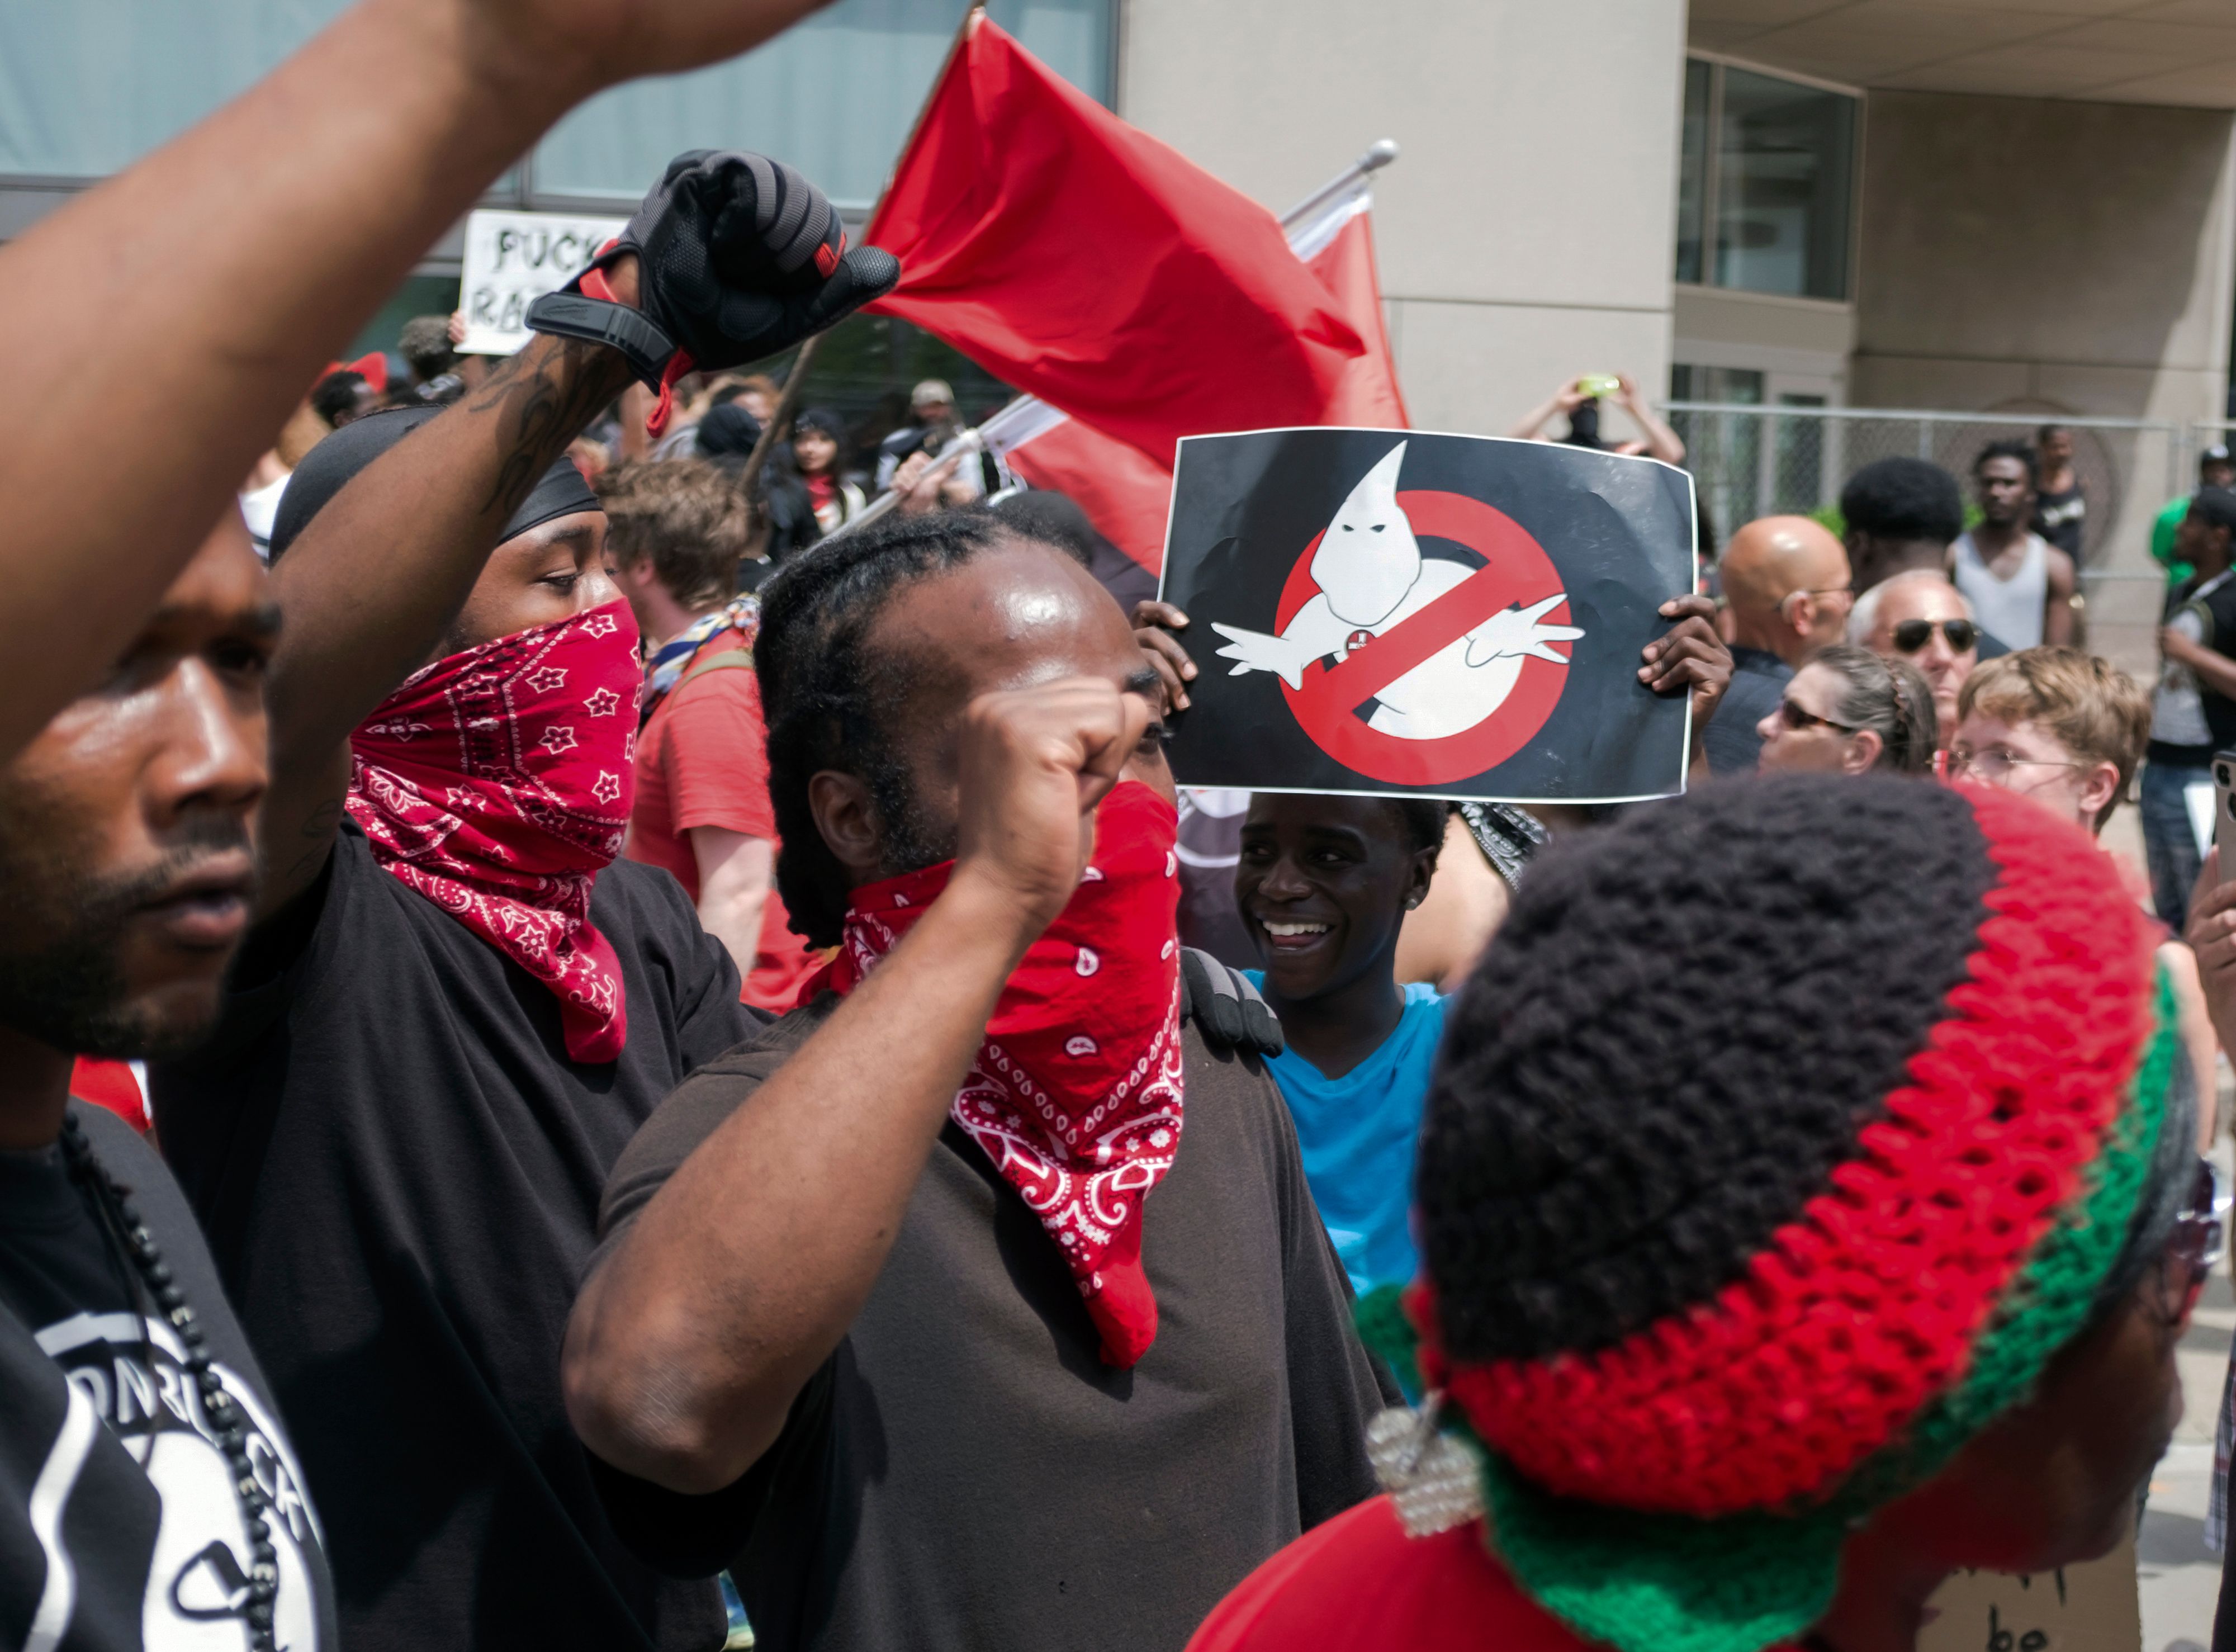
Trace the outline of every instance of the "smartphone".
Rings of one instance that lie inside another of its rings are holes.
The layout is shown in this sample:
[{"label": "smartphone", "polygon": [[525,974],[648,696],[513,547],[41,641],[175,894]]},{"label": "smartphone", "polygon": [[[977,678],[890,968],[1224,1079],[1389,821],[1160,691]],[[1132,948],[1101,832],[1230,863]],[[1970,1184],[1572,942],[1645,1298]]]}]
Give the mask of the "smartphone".
[{"label": "smartphone", "polygon": [[2213,842],[2219,853],[2219,877],[2223,883],[2236,878],[2236,749],[2216,753],[2212,766],[2214,795],[2214,827]]},{"label": "smartphone", "polygon": [[1617,394],[1621,389],[1619,378],[1612,375],[1603,374],[1588,374],[1577,378],[1575,388],[1579,394],[1593,398],[1607,398]]}]

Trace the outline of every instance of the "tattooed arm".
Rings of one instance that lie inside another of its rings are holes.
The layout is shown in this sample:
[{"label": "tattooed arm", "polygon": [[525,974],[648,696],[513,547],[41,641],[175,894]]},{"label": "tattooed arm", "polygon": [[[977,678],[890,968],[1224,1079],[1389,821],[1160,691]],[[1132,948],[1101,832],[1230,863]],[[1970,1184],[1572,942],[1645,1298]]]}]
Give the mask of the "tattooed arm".
[{"label": "tattooed arm", "polygon": [[[403,679],[431,659],[491,635],[562,617],[586,603],[578,585],[604,586],[602,532],[583,517],[562,517],[498,545],[501,529],[550,464],[632,378],[621,356],[602,346],[540,335],[499,365],[479,391],[404,438],[340,490],[294,541],[273,571],[287,624],[268,680],[273,774],[262,815],[266,873],[262,910],[268,913],[314,881],[332,852],[349,779],[348,736]],[[635,260],[625,260],[610,277],[620,298],[635,300]]]}]

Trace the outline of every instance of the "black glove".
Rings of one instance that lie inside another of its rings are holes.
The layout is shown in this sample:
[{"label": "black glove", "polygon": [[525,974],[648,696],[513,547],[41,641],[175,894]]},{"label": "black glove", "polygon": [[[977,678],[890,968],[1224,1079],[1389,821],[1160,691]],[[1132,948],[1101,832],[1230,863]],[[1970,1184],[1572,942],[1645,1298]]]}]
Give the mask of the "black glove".
[{"label": "black glove", "polygon": [[[779,352],[891,290],[900,278],[899,260],[874,247],[845,251],[844,231],[828,200],[797,170],[759,155],[695,149],[676,157],[618,236],[580,278],[529,307],[527,325],[536,330],[593,339],[622,352],[641,380],[662,396],[651,428],[664,425],[671,387],[685,372],[734,366]],[[624,253],[639,258],[637,304],[635,312],[608,303],[602,271]]]},{"label": "black glove", "polygon": [[693,369],[720,369],[774,355],[891,290],[900,277],[899,261],[878,248],[848,250],[838,214],[822,193],[793,168],[758,155],[695,149],[675,157],[600,263],[631,251],[640,259],[638,307],[692,358]]},{"label": "black glove", "polygon": [[1186,946],[1180,950],[1181,1019],[1194,1017],[1207,1043],[1220,1049],[1240,1049],[1265,1056],[1279,1055],[1285,1048],[1285,1038],[1277,1018],[1249,980],[1208,953]]}]

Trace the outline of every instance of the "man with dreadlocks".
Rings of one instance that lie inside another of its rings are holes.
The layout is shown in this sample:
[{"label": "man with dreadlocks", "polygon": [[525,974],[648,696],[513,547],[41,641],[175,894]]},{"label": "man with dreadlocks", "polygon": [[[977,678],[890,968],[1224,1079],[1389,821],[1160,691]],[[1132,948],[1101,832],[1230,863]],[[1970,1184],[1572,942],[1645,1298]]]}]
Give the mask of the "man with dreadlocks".
[{"label": "man with dreadlocks", "polygon": [[1377,1419],[1373,1450],[1392,1491],[1326,1524],[1263,1566],[1207,1622],[1191,1652],[1275,1652],[1311,1643],[1362,1652],[1578,1652],[1588,1642],[1626,1652],[1908,1652],[1937,1584],[1958,1567],[2038,1573],[2111,1550],[2180,1412],[2174,1350],[2221,1241],[2193,1124],[2196,1097],[2151,927],[2084,833],[2006,792],[1795,774],[1703,793],[1547,854],[1453,1010],[1422,1135],[1417,1214],[1424,1268],[1402,1304],[1369,1298],[1361,1324],[1421,1376],[1427,1403]]},{"label": "man with dreadlocks", "polygon": [[1176,1646],[1225,1589],[1282,1543],[1371,1491],[1362,1430],[1384,1396],[1349,1323],[1349,1289],[1312,1202],[1294,1135],[1260,1052],[1207,1044],[1180,1008],[1201,986],[1176,946],[1175,806],[1154,707],[1163,694],[1121,609],[1078,559],[976,509],[850,535],[803,556],[766,588],[758,650],[785,904],[813,944],[840,948],[804,1006],[687,1080],[630,1144],[608,1187],[596,1255],[569,1329],[568,1404],[625,1541],[666,1570],[733,1572],[762,1647],[1052,1652]]}]

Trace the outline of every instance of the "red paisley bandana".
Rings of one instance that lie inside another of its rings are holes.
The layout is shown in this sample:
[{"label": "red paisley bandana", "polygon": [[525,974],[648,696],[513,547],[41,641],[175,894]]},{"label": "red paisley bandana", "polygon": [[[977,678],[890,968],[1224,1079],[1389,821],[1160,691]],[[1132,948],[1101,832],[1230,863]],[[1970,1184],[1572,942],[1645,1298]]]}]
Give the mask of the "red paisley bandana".
[{"label": "red paisley bandana", "polygon": [[[1176,924],[1175,810],[1146,786],[1129,781],[1115,787],[1098,809],[1094,859],[1075,895],[1011,975],[950,1116],[976,1142],[1060,1245],[1101,1338],[1106,1363],[1132,1367],[1155,1339],[1158,1308],[1140,1260],[1143,1201],[1174,1163],[1183,1122]],[[845,994],[903,937],[946,885],[952,862],[856,889],[838,955],[802,995],[803,1002],[826,986]]]},{"label": "red paisley bandana", "polygon": [[577,1063],[615,1060],[626,1038],[626,1000],[614,949],[588,919],[593,878],[621,852],[633,797],[636,701],[642,683],[633,615],[619,600],[566,621],[516,633],[436,661],[401,684],[352,735],[352,778],[346,808],[368,837],[378,863],[543,981],[560,998],[568,1056]]}]

